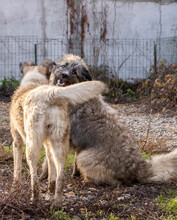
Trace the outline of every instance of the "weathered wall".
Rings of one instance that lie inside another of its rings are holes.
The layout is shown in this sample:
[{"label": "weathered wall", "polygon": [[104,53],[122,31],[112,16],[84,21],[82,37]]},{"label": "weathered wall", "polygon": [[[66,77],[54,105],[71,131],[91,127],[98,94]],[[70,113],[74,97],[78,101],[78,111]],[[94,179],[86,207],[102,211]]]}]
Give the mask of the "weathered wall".
[{"label": "weathered wall", "polygon": [[138,1],[92,0],[14,0],[0,0],[0,35],[22,35],[24,36],[29,35],[52,38],[62,37],[72,33],[75,37],[80,31],[83,35],[82,37],[115,38],[152,38],[173,36],[177,34],[177,3],[166,3],[168,0],[156,3],[152,2]]},{"label": "weathered wall", "polygon": [[[62,55],[69,51],[84,57],[87,63],[97,65],[103,64],[111,66],[113,72],[119,74],[122,78],[127,79],[130,74],[132,78],[136,78],[137,69],[133,70],[133,66],[139,61],[143,68],[138,77],[145,77],[153,60],[153,46],[151,42],[141,45],[134,41],[132,45],[124,47],[127,42],[117,42],[116,39],[135,39],[141,41],[144,39],[158,39],[177,36],[177,1],[173,0],[157,0],[153,1],[135,0],[126,1],[114,0],[5,0],[0,0],[0,36],[35,36],[43,39],[60,38],[64,39],[65,43],[60,42],[60,51],[55,47],[52,49],[49,43],[39,43],[38,46],[41,60],[45,58],[54,58]],[[0,71],[5,73],[9,72],[9,76],[18,70],[18,62],[32,57],[25,57],[23,53],[17,57],[11,49],[15,51],[12,41],[10,46],[6,45],[10,42],[5,42],[1,40],[0,48],[1,52],[0,57]],[[21,50],[26,52],[32,51],[34,42],[28,51],[25,46],[21,46],[19,41],[16,46]],[[14,65],[13,70],[8,64],[13,61]],[[53,50],[58,50],[58,54],[53,55]],[[161,41],[160,41],[159,53],[163,52],[161,49]],[[147,63],[144,65],[144,57],[147,57]],[[8,65],[11,70],[3,68]],[[114,39],[108,41],[106,39]]]}]

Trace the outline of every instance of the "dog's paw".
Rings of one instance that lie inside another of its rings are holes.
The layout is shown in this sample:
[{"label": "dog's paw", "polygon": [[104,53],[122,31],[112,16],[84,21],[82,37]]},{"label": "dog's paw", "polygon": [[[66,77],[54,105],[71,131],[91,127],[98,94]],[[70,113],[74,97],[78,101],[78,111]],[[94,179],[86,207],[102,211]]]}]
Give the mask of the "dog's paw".
[{"label": "dog's paw", "polygon": [[52,207],[51,207],[53,211],[60,210],[62,209],[63,203],[62,199],[59,200],[58,198],[57,200],[53,200],[52,205]]}]

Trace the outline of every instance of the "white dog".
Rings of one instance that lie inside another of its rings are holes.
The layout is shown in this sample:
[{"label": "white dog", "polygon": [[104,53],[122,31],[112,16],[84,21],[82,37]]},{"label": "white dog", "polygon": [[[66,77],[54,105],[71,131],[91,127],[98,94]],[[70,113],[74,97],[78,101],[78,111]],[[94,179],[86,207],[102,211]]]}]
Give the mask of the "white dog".
[{"label": "white dog", "polygon": [[[25,63],[21,66],[21,70],[24,75],[19,88],[17,90],[13,96],[10,111],[10,123],[13,140],[14,168],[14,183],[21,181],[22,150],[23,144],[26,143],[26,157],[30,169],[32,193],[32,201],[34,202],[38,200],[40,191],[39,186],[37,172],[37,167],[40,156],[40,152],[43,146],[45,146],[47,158],[52,159],[54,163],[57,174],[55,178],[56,182],[54,201],[53,205],[59,208],[63,207],[62,206],[63,182],[63,169],[69,148],[69,140],[70,124],[67,112],[67,105],[69,101],[74,104],[78,103],[82,103],[99,95],[105,90],[105,85],[98,81],[86,82],[66,87],[60,87],[47,85],[51,70],[54,62],[48,60],[40,66],[34,66],[30,63]],[[49,190],[51,184],[49,181]]]}]

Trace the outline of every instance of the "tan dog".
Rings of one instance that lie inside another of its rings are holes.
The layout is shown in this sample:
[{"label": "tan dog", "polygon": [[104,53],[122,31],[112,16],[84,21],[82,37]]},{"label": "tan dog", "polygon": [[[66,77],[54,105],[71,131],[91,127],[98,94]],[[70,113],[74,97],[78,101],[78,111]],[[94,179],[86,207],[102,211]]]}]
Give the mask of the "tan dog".
[{"label": "tan dog", "polygon": [[[69,148],[69,139],[70,125],[67,112],[67,105],[69,101],[75,105],[77,103],[82,103],[97,96],[105,90],[105,85],[99,81],[87,82],[62,88],[60,87],[47,85],[50,74],[54,64],[52,61],[48,61],[39,66],[34,66],[30,63],[25,63],[21,66],[21,70],[24,75],[19,88],[17,90],[13,96],[10,111],[10,123],[13,140],[14,168],[14,183],[21,181],[22,150],[23,144],[26,144],[26,158],[30,169],[32,193],[32,201],[34,202],[38,200],[40,191],[37,174],[37,167],[40,156],[40,152],[44,144],[45,146],[47,158],[54,162],[56,173],[55,179],[56,181],[56,186],[54,200],[54,206],[61,208],[62,206],[63,182],[63,169]],[[51,182],[49,182],[49,191],[51,187]]]},{"label": "tan dog", "polygon": [[[78,170],[83,176],[85,181],[95,182],[97,184],[111,184],[109,185],[129,184],[133,182],[166,182],[177,177],[177,149],[168,154],[156,156],[147,161],[144,160],[135,141],[133,139],[128,129],[120,121],[118,117],[118,112],[105,102],[102,97],[98,97],[83,104],[74,106],[70,104],[69,110],[71,130],[70,135],[71,144],[74,148],[77,154],[75,164],[74,175],[78,174]],[[59,60],[54,71],[52,73],[51,77],[52,83],[62,86],[65,86],[87,80],[91,80],[87,67],[83,60],[80,57],[70,54]],[[47,162],[44,165],[44,170],[43,175],[47,170]]]}]

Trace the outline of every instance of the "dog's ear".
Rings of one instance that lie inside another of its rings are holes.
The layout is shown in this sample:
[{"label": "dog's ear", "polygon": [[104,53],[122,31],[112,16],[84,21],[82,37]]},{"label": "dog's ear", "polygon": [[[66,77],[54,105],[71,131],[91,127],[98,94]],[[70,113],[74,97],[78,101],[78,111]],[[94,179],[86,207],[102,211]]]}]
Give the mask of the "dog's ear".
[{"label": "dog's ear", "polygon": [[45,70],[45,72],[47,79],[49,79],[52,72],[52,70],[53,72],[56,66],[56,63],[53,61],[49,59],[48,59],[46,60],[41,64],[42,68],[46,69]]},{"label": "dog's ear", "polygon": [[22,62],[19,64],[20,70],[23,75],[25,75],[27,71],[28,71],[31,66],[35,66],[35,64],[31,61],[27,62]]},{"label": "dog's ear", "polygon": [[85,81],[92,81],[92,78],[90,74],[89,73],[88,69],[84,67],[83,67],[81,71],[82,73],[83,78],[84,76]]}]

